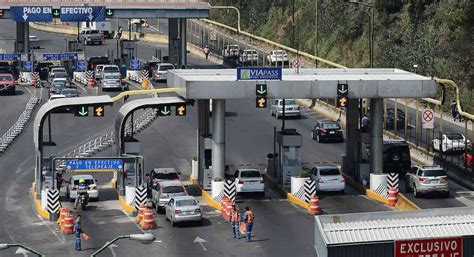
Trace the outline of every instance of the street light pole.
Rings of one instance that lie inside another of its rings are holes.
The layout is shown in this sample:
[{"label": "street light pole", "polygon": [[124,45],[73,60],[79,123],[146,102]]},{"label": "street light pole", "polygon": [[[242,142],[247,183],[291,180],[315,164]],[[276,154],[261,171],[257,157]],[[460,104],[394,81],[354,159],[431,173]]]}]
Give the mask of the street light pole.
[{"label": "street light pole", "polygon": [[90,257],[94,257],[106,249],[115,242],[121,239],[128,239],[142,242],[143,243],[151,243],[155,240],[155,236],[149,233],[145,234],[137,234],[125,235],[119,236],[113,239],[112,241],[108,242],[103,246],[95,252],[90,255]]},{"label": "street light pole", "polygon": [[350,3],[364,6],[368,8],[369,8],[369,19],[370,17],[369,24],[369,67],[373,69],[373,63],[374,43],[374,34],[375,14],[375,6],[371,4],[360,2],[357,0],[346,0],[346,2]]},{"label": "street light pole", "polygon": [[[42,254],[37,251],[26,246],[21,244],[14,243],[12,244],[0,244],[0,250],[3,250],[12,247],[18,247],[37,255],[37,256],[42,257],[46,256]],[[25,256],[28,253],[24,253]]]},{"label": "street light pole", "polygon": [[[318,46],[319,42],[318,33],[318,0],[316,0],[315,7],[315,56],[319,57],[319,53]],[[318,68],[318,63],[319,63],[317,59],[316,60],[316,68]]]}]

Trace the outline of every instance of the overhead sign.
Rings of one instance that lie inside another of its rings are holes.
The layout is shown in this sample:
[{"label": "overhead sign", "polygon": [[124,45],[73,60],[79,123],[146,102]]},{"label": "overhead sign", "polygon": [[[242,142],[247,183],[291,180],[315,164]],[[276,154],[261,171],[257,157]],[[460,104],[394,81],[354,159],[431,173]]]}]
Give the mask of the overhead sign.
[{"label": "overhead sign", "polygon": [[66,159],[65,164],[66,168],[66,172],[119,172],[123,171],[124,164],[122,159]]},{"label": "overhead sign", "polygon": [[89,107],[87,106],[77,106],[75,112],[75,116],[81,117],[85,117],[89,116]]},{"label": "overhead sign", "polygon": [[52,6],[11,6],[10,9],[11,19],[17,22],[23,22],[21,23],[30,22],[49,22],[53,20],[52,10]]},{"label": "overhead sign", "polygon": [[267,98],[265,97],[257,97],[256,100],[256,108],[266,108],[267,106]]},{"label": "overhead sign", "polygon": [[405,240],[395,241],[395,257],[413,257],[424,256],[435,257],[433,256],[442,257],[462,257],[463,248],[462,245],[462,238],[458,237],[459,238],[440,238],[432,239],[410,240]]},{"label": "overhead sign", "polygon": [[43,60],[46,61],[54,61],[52,60],[60,61],[73,60],[77,60],[78,58],[78,54],[76,53],[60,53],[62,54],[54,53],[44,53],[43,56]]},{"label": "overhead sign", "polygon": [[271,67],[249,68],[239,68],[241,67],[237,68],[237,80],[281,80],[282,78],[282,68],[280,67]]},{"label": "overhead sign", "polygon": [[0,61],[17,61],[21,59],[21,55],[19,54],[0,54]]},{"label": "overhead sign", "polygon": [[256,96],[261,96],[266,97],[267,95],[267,85],[265,84],[257,84],[256,87]]},{"label": "overhead sign", "polygon": [[338,97],[347,97],[349,92],[348,85],[347,83],[342,83],[337,85],[337,93]]},{"label": "overhead sign", "polygon": [[60,17],[61,21],[72,22],[84,22],[82,21],[98,22],[105,21],[105,17],[106,15],[105,10],[106,10],[105,6],[62,6],[60,9]]},{"label": "overhead sign", "polygon": [[176,108],[176,114],[174,115],[179,116],[186,116],[186,104],[179,104],[181,105],[177,105]]},{"label": "overhead sign", "polygon": [[159,109],[159,113],[158,111],[159,116],[170,116],[171,114],[171,107],[167,105],[160,105],[158,109]]},{"label": "overhead sign", "polygon": [[76,61],[76,71],[86,71],[87,65],[86,61],[80,60],[78,61]]},{"label": "overhead sign", "polygon": [[33,67],[32,61],[24,61],[22,62],[23,66],[23,71],[27,72],[31,72],[32,70],[32,65]]},{"label": "overhead sign", "polygon": [[130,68],[133,69],[140,69],[140,60],[136,59],[134,59],[130,61]]},{"label": "overhead sign", "polygon": [[431,109],[423,109],[422,112],[422,128],[429,129],[433,129],[434,127],[434,111]]}]

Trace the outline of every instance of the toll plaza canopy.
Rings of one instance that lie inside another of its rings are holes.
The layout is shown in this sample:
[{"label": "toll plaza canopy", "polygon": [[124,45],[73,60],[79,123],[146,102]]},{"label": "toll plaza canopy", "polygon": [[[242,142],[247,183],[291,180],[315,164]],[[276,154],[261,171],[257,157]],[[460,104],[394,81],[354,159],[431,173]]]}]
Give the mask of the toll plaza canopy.
[{"label": "toll plaza canopy", "polygon": [[187,99],[222,99],[255,98],[256,84],[267,84],[268,98],[337,98],[337,85],[343,83],[348,85],[348,98],[401,98],[432,97],[436,96],[436,82],[430,78],[398,69],[362,69],[358,68],[336,69],[302,69],[298,72],[294,69],[282,69],[281,80],[238,80],[238,69],[203,69],[175,70],[168,72],[168,87],[183,88],[180,94]]},{"label": "toll plaza canopy", "polygon": [[210,3],[198,0],[54,0],[52,1],[38,0],[29,1],[25,0],[4,0],[0,2],[0,9],[6,10],[3,18],[11,18],[9,13],[10,7],[19,6],[50,6],[54,8],[58,8],[61,6],[104,6],[108,9],[112,10],[113,15],[108,15],[107,18],[117,19],[150,18],[188,18],[190,19],[209,18]]}]

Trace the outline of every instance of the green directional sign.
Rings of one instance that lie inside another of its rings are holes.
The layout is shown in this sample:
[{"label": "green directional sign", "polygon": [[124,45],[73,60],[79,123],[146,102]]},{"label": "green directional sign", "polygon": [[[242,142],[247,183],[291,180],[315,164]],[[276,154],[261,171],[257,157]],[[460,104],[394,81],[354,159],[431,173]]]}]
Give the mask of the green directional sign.
[{"label": "green directional sign", "polygon": [[265,84],[256,84],[256,95],[259,97],[263,97],[267,96],[267,85]]},{"label": "green directional sign", "polygon": [[167,105],[163,105],[159,106],[159,116],[170,116],[172,112],[171,109],[171,107]]},{"label": "green directional sign", "polygon": [[52,12],[53,18],[60,18],[60,13],[61,15],[60,10],[61,9],[52,9]]},{"label": "green directional sign", "polygon": [[107,17],[110,17],[114,15],[114,11],[111,9],[107,9],[106,12]]},{"label": "green directional sign", "polygon": [[90,116],[89,115],[89,110],[88,106],[77,106],[75,112],[75,116],[84,117]]}]

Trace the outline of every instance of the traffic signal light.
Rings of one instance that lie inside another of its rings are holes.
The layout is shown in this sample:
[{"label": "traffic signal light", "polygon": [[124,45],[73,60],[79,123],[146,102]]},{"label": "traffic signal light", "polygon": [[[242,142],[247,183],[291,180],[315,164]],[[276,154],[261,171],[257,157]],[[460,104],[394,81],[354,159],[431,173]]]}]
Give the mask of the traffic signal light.
[{"label": "traffic signal light", "polygon": [[267,106],[267,98],[265,97],[257,97],[256,100],[256,108],[266,108]]},{"label": "traffic signal light", "polygon": [[266,97],[267,95],[267,85],[265,84],[257,84],[256,87],[256,96],[259,97]]},{"label": "traffic signal light", "polygon": [[180,105],[177,105],[176,107],[176,111],[175,115],[178,116],[186,116],[186,105],[184,104]]},{"label": "traffic signal light", "polygon": [[77,106],[75,110],[75,116],[84,117],[90,116],[89,115],[89,110],[88,106]]},{"label": "traffic signal light", "polygon": [[347,107],[347,103],[348,101],[347,97],[338,97],[337,100],[337,107],[341,108],[342,106],[343,108]]},{"label": "traffic signal light", "polygon": [[103,117],[105,114],[105,110],[103,105],[97,105],[95,106],[94,107],[94,117]]},{"label": "traffic signal light", "polygon": [[159,111],[159,116],[171,116],[171,107],[167,105],[160,105],[158,109]]}]

